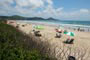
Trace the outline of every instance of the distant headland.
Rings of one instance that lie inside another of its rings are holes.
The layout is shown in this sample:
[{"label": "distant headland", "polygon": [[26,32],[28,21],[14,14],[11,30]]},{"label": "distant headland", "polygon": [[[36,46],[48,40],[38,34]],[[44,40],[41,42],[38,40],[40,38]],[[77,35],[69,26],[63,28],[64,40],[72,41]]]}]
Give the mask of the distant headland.
[{"label": "distant headland", "polygon": [[0,16],[0,20],[7,20],[5,19],[10,20],[58,20],[60,19],[51,18],[53,17],[48,18],[36,17],[25,17],[17,15],[12,15],[14,16]]}]

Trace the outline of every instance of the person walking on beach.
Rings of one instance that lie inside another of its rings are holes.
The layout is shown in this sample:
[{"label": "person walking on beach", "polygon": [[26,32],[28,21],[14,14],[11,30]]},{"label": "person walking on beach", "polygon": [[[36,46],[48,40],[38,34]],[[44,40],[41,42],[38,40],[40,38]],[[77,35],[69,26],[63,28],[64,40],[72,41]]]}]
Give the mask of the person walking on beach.
[{"label": "person walking on beach", "polygon": [[76,30],[80,31],[80,27]]}]

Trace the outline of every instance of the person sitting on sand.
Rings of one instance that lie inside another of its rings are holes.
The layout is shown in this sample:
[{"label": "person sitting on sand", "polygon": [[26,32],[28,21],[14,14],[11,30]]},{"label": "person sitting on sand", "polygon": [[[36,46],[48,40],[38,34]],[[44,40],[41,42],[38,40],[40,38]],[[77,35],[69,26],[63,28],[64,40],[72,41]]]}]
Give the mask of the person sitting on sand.
[{"label": "person sitting on sand", "polygon": [[37,31],[33,30],[33,31],[35,35],[35,36],[39,36],[40,37],[41,36],[40,31]]},{"label": "person sitting on sand", "polygon": [[56,34],[56,38],[60,38],[61,37],[61,33],[57,32]]},{"label": "person sitting on sand", "polygon": [[60,29],[56,29],[56,32],[61,33],[62,33],[62,30]]}]

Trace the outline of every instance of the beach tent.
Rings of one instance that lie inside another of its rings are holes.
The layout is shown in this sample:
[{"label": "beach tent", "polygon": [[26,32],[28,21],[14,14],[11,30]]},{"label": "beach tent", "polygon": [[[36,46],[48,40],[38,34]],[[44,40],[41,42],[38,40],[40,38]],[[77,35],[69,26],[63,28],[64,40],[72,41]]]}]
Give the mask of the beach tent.
[{"label": "beach tent", "polygon": [[33,27],[36,29],[37,29],[41,30],[45,28],[41,25],[37,25]]},{"label": "beach tent", "polygon": [[73,37],[74,35],[75,37],[75,33],[73,32],[67,32],[66,34]]}]

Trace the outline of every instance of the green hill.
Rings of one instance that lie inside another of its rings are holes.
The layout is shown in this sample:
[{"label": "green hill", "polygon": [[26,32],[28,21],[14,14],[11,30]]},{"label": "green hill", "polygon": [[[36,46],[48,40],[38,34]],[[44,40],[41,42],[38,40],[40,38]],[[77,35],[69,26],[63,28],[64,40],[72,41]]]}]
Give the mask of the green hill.
[{"label": "green hill", "polygon": [[51,17],[46,19],[41,17],[25,17],[17,15],[12,15],[14,16],[0,16],[0,20],[52,20],[56,21],[57,20],[58,22],[58,19],[55,19]]}]

